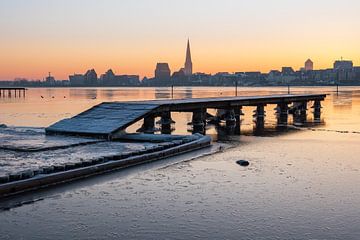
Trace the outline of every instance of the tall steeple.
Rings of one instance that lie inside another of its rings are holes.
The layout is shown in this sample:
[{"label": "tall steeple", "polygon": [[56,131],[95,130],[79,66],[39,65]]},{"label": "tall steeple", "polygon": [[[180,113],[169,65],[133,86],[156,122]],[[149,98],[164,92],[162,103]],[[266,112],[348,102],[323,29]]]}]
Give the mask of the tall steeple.
[{"label": "tall steeple", "polygon": [[191,57],[190,42],[188,38],[187,46],[186,55],[186,59],[184,68],[184,72],[186,76],[191,76],[193,72],[193,69]]}]

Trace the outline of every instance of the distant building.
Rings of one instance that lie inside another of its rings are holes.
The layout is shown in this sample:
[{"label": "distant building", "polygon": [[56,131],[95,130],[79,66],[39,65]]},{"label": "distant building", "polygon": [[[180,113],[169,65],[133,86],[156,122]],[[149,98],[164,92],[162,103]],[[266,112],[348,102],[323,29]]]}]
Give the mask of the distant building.
[{"label": "distant building", "polygon": [[184,67],[184,70],[185,76],[191,76],[193,73],[193,66],[191,56],[190,43],[188,39],[187,46],[186,55],[186,59]]},{"label": "distant building", "polygon": [[307,71],[313,71],[314,67],[314,64],[311,59],[308,59],[305,63],[305,65],[304,70]]},{"label": "distant building", "polygon": [[344,60],[338,60],[334,62],[334,70],[349,70],[353,68],[353,63],[352,61]]},{"label": "distant building", "polygon": [[157,65],[155,71],[155,84],[160,85],[170,85],[170,81],[171,71],[169,67],[168,63],[157,63]]},{"label": "distant building", "polygon": [[85,76],[81,74],[75,74],[74,72],[74,75],[70,75],[69,77],[70,85],[73,86],[80,86],[85,85]]},{"label": "distant building", "polygon": [[281,73],[284,75],[293,75],[295,72],[292,67],[282,67],[282,69]]},{"label": "distant building", "polygon": [[186,74],[185,76],[185,72],[184,68],[182,68],[178,71],[173,73],[171,79],[172,77],[172,83],[175,85],[182,85],[188,83],[187,78]]},{"label": "distant building", "polygon": [[281,72],[277,70],[271,70],[268,75],[271,77],[277,77],[281,75]]},{"label": "distant building", "polygon": [[101,75],[100,78],[100,85],[103,86],[136,86],[140,85],[139,75],[115,75],[115,74],[112,69],[109,69],[106,73]]},{"label": "distant building", "polygon": [[93,86],[98,84],[98,79],[96,71],[94,69],[90,69],[92,70],[89,70],[85,73],[84,78],[85,76],[85,84],[89,86]]},{"label": "distant building", "polygon": [[100,81],[101,85],[110,86],[110,85],[114,85],[116,82],[116,78],[114,72],[113,73],[112,69],[109,69],[106,73],[101,75],[100,77]]},{"label": "distant building", "polygon": [[83,75],[81,74],[77,74],[71,75],[69,77],[70,85],[73,86],[94,86],[98,85],[98,80],[96,71],[93,69],[89,70]]},{"label": "distant building", "polygon": [[49,72],[49,74],[46,78],[45,81],[47,85],[55,85],[56,81],[54,77],[50,75],[52,74]]},{"label": "distant building", "polygon": [[140,80],[139,75],[117,75],[115,76],[116,80],[116,86],[136,86],[140,85]]}]

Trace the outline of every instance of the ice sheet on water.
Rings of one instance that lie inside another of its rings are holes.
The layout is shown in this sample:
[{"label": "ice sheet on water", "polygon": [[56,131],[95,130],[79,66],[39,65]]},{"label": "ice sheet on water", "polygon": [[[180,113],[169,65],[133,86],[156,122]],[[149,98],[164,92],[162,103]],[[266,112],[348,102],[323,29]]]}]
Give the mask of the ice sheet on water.
[{"label": "ice sheet on water", "polygon": [[[134,152],[157,145],[153,143],[115,142],[101,141],[97,139],[57,136],[45,136],[43,129],[7,128],[5,129],[0,129],[0,175],[4,175],[13,172],[17,172],[30,169],[35,169],[40,167],[61,164],[78,162],[85,160],[120,154],[124,152]],[[8,150],[3,146],[12,146],[23,150]],[[44,149],[50,146],[67,146],[66,148]],[[81,145],[73,145],[80,142],[88,143]],[[38,148],[42,151],[31,151]]]},{"label": "ice sheet on water", "polygon": [[102,140],[91,138],[64,136],[51,136],[45,135],[45,132],[43,128],[0,128],[0,149],[14,150],[23,151],[34,151],[45,150],[53,148],[59,148],[79,144],[92,143],[101,141]]}]

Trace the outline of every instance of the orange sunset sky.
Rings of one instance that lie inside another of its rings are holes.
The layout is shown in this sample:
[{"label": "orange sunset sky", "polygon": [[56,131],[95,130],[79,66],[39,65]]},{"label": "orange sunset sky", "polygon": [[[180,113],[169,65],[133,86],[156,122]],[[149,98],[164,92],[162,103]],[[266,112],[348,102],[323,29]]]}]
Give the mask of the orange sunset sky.
[{"label": "orange sunset sky", "polygon": [[103,0],[67,0],[57,1],[35,0],[0,1],[0,28],[1,32],[0,43],[0,80],[11,80],[17,77],[25,77],[31,79],[43,79],[49,71],[58,79],[67,79],[69,74],[82,73],[93,67],[99,75],[111,67],[117,74],[137,74],[152,77],[157,62],[168,62],[172,71],[176,71],[184,65],[186,42],[190,37],[194,71],[214,73],[221,71],[258,71],[267,72],[272,69],[279,69],[283,66],[291,66],[298,70],[308,57],[314,61],[316,69],[332,67],[333,61],[342,57],[353,60],[355,65],[360,65],[360,13],[360,2],[353,0],[336,1],[332,0],[303,1],[291,0],[254,0],[250,1],[232,0],[135,0]]}]

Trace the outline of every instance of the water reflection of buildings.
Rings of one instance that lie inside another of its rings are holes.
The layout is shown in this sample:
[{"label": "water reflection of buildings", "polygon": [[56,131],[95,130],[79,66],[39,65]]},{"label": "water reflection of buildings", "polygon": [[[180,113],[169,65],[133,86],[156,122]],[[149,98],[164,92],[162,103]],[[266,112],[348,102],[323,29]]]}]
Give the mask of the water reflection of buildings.
[{"label": "water reflection of buildings", "polygon": [[83,99],[81,98],[90,99],[96,99],[98,95],[97,89],[91,88],[84,89],[78,88],[73,88],[69,89],[69,94],[70,98],[77,99]]},{"label": "water reflection of buildings", "polygon": [[193,89],[191,88],[176,88],[175,86],[172,90],[172,88],[156,88],[155,91],[155,99],[172,99],[170,98],[179,99],[189,99],[193,98]]},{"label": "water reflection of buildings", "polygon": [[344,91],[346,92],[341,92],[338,94],[334,94],[332,95],[333,101],[333,105],[334,109],[350,109],[352,108],[353,100],[353,92],[351,91]]},{"label": "water reflection of buildings", "polygon": [[110,89],[106,89],[101,91],[102,98],[104,98],[108,100],[112,100],[113,99],[115,90]]},{"label": "water reflection of buildings", "polygon": [[170,90],[167,88],[159,88],[155,89],[155,99],[170,99],[171,97],[171,88]]},{"label": "water reflection of buildings", "polygon": [[184,94],[185,92],[185,98],[192,98],[193,96],[193,89],[191,88],[186,88]]}]

